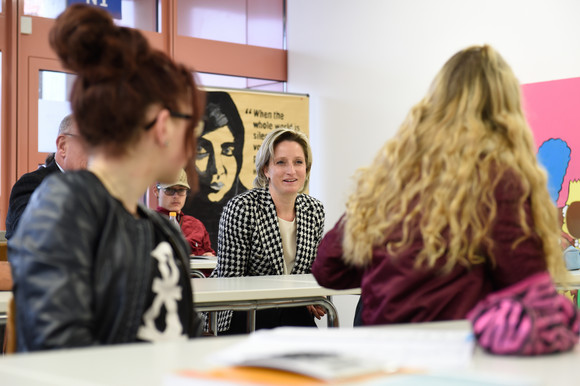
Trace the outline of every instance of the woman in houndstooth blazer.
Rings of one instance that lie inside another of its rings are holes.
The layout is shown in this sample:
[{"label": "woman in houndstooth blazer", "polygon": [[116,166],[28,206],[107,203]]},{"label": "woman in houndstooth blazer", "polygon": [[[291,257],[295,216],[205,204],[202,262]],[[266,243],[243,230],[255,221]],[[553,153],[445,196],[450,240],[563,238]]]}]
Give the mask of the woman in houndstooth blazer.
[{"label": "woman in houndstooth blazer", "polygon": [[[312,161],[311,150],[305,135],[296,131],[287,129],[277,129],[267,135],[256,156],[257,177],[254,182],[255,188],[232,198],[225,207],[220,220],[218,242],[218,265],[211,276],[221,277],[275,275],[309,273],[316,254],[317,248],[323,234],[325,215],[322,203],[313,197],[301,193],[307,184]],[[324,315],[323,309],[313,306],[258,311],[255,328],[270,328],[283,325],[306,326],[315,326],[314,317],[319,318]],[[231,334],[247,332],[245,313],[225,311],[218,314],[218,332]]]}]

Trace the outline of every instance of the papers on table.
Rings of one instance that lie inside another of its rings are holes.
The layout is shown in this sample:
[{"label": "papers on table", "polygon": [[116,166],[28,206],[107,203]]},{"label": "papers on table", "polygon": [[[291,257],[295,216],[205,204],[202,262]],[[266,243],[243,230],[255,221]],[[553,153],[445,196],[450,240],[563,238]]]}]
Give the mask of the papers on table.
[{"label": "papers on table", "polygon": [[462,368],[470,363],[474,347],[474,340],[470,329],[453,330],[422,329],[417,327],[384,329],[378,328],[334,329],[299,328],[284,327],[271,330],[261,330],[251,335],[244,341],[214,355],[213,360],[222,365],[241,365],[251,362],[256,363],[262,360],[278,359],[294,354],[319,356],[328,355],[332,358],[346,357],[371,363],[373,368],[377,362],[388,372],[399,368],[431,370]]},{"label": "papers on table", "polygon": [[199,270],[209,269],[214,270],[217,264],[217,256],[190,256],[190,268],[195,271],[197,271],[200,273],[195,277],[202,277],[206,276]]},{"label": "papers on table", "polygon": [[292,353],[254,359],[244,360],[237,364],[240,366],[255,367],[282,370],[304,375],[315,378],[328,381],[329,380],[351,378],[372,374],[384,373],[386,369],[384,365],[379,361],[374,359],[364,359],[360,357],[348,355],[340,353],[314,353],[306,351],[299,353]]},{"label": "papers on table", "polygon": [[471,385],[484,386],[538,386],[542,383],[533,377],[496,374],[475,369],[471,362],[475,345],[469,323],[452,322],[454,327],[448,328],[446,322],[382,327],[364,327],[352,329],[279,328],[272,330],[260,330],[242,341],[212,355],[207,359],[218,367],[205,371],[183,370],[167,375],[164,386],[185,386],[215,384],[226,385],[243,383],[265,385],[341,385],[374,386],[383,385],[406,386],[410,385],[449,386]]}]

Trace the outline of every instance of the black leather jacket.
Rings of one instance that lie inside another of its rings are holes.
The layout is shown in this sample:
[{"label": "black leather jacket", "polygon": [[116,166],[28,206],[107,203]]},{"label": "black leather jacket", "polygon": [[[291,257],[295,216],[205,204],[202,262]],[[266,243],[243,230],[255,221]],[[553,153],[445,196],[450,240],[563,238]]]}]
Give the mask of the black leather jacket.
[{"label": "black leather jacket", "polygon": [[111,196],[96,176],[87,170],[53,175],[46,179],[33,195],[15,234],[8,244],[14,282],[14,293],[17,311],[16,319],[18,351],[27,351],[67,347],[134,342],[144,312],[151,279],[151,252],[155,247],[153,239],[154,228],[172,245],[178,267],[187,280],[182,296],[191,305],[186,316],[185,332],[190,338],[201,333],[199,318],[193,307],[193,297],[189,276],[189,247],[178,229],[157,213],[144,207],[139,207],[140,218],[136,218],[125,210],[121,202]]}]

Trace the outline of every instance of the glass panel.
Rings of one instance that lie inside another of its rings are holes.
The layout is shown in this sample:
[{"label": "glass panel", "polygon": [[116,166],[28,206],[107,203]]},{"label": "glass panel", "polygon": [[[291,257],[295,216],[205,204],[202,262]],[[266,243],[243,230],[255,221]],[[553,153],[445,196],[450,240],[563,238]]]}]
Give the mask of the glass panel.
[{"label": "glass panel", "polygon": [[[150,31],[158,32],[160,16],[160,3],[156,0],[122,0],[121,7],[122,19],[115,22],[119,25]],[[24,0],[24,14],[34,16],[38,16],[48,18],[56,18],[66,8],[67,0]],[[103,0],[96,0],[98,2]]]},{"label": "glass panel", "polygon": [[179,0],[178,5],[178,22],[177,31],[179,35],[242,44],[247,44],[280,49],[284,49],[284,0],[250,0],[246,1],[232,0]]},{"label": "glass panel", "polygon": [[258,79],[252,78],[247,78],[247,88],[249,89],[267,91],[271,91],[286,92],[286,82],[282,82],[269,80]]},{"label": "glass panel", "polygon": [[246,78],[240,77],[221,75],[205,73],[196,73],[200,81],[202,86],[216,87],[237,88],[246,88]]},{"label": "glass panel", "polygon": [[182,0],[178,2],[178,26],[177,31],[179,35],[229,42],[235,43],[246,44],[246,2],[237,0]]},{"label": "glass panel", "polygon": [[283,1],[259,0],[248,0],[248,14],[247,28],[248,40],[246,44],[264,47],[281,49],[285,49],[284,14],[284,6]]},{"label": "glass panel", "polygon": [[39,16],[47,18],[56,18],[66,7],[66,0],[24,0],[24,15]]},{"label": "glass panel", "polygon": [[122,19],[117,21],[118,25],[154,32],[160,32],[160,25],[161,7],[159,0],[122,0],[121,7]]},{"label": "glass panel", "polygon": [[197,73],[197,76],[202,86],[211,87],[218,87],[242,89],[248,89],[268,91],[275,91],[284,92],[285,90],[286,83],[269,80],[250,78],[204,73]]},{"label": "glass panel", "polygon": [[56,139],[58,132],[58,128],[62,119],[71,112],[69,100],[70,91],[73,83],[76,76],[71,74],[51,71],[39,71],[39,78],[38,122],[38,151],[50,153],[56,151]]}]

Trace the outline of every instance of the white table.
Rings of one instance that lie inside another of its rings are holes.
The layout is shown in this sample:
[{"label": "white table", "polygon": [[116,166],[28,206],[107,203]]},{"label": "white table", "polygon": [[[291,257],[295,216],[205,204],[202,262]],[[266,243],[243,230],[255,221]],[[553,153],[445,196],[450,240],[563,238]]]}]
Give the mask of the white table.
[{"label": "white table", "polygon": [[191,276],[198,278],[205,278],[204,273],[200,270],[209,269],[213,270],[217,265],[217,256],[190,256],[190,262]]},{"label": "white table", "polygon": [[[261,276],[230,278],[197,278],[192,280],[194,299],[198,311],[213,311],[230,309],[250,311],[250,315],[255,315],[255,310],[276,307],[288,307],[317,304],[323,306],[327,311],[327,322],[329,326],[338,326],[338,318],[336,308],[325,296],[342,295],[355,295],[360,294],[360,289],[342,290],[332,290],[319,286],[311,274],[298,275]],[[9,300],[12,296],[11,291],[0,291],[0,314],[5,316]]]},{"label": "white table", "polygon": [[[336,308],[327,297],[335,295],[360,295],[360,288],[344,290],[333,290],[319,286],[311,274],[295,275],[251,276],[245,277],[192,279],[195,306],[198,311],[206,312],[228,310],[241,310],[249,312],[249,328],[252,332],[255,328],[255,311],[261,309],[283,307],[291,307],[311,305],[319,305],[327,310],[327,323],[329,327],[338,327],[338,317]],[[216,318],[212,318],[212,330],[216,332]]]},{"label": "white table", "polygon": [[[2,385],[18,385],[22,386],[53,385],[65,386],[100,385],[106,386],[125,385],[158,386],[163,384],[163,378],[174,371],[182,369],[206,370],[215,367],[215,363],[210,362],[208,355],[241,341],[244,336],[235,337],[206,337],[178,343],[136,344],[35,353],[10,355],[0,359],[0,378]],[[525,377],[536,379],[543,385],[573,386],[578,384],[577,368],[580,361],[580,346],[568,353],[536,357],[509,357],[488,355],[477,347],[470,363],[464,371],[488,375]],[[438,328],[448,330],[465,328],[465,321],[408,325],[403,327],[415,326]],[[395,326],[386,326],[377,328],[398,328]]]}]

